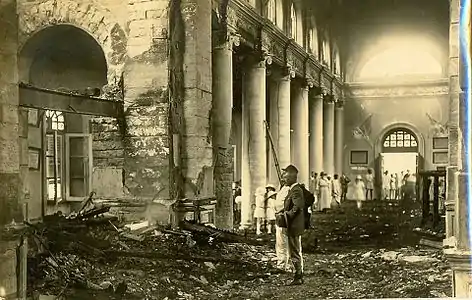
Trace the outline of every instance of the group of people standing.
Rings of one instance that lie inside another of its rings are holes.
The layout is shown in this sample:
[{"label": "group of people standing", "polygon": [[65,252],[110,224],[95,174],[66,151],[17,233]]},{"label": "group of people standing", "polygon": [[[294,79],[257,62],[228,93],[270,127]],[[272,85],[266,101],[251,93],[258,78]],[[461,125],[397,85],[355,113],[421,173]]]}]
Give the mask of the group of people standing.
[{"label": "group of people standing", "polygon": [[[408,169],[405,174],[403,171],[401,173],[389,174],[388,170],[383,172],[382,181],[381,199],[386,200],[395,200],[414,199],[415,195],[416,179],[415,174],[411,174]],[[361,175],[357,175],[355,180],[347,195],[347,199],[356,200],[358,209],[362,209],[363,201],[370,200],[374,200],[374,185],[375,177],[372,169],[368,169],[364,177]]]},{"label": "group of people standing", "polygon": [[318,173],[313,172],[311,173],[309,190],[315,197],[315,202],[313,208],[314,211],[320,211],[324,212],[334,206],[339,206],[346,197],[348,184],[350,183],[350,179],[342,173],[340,178],[338,174],[334,174],[333,178],[325,172],[320,172],[320,175],[318,177]]}]

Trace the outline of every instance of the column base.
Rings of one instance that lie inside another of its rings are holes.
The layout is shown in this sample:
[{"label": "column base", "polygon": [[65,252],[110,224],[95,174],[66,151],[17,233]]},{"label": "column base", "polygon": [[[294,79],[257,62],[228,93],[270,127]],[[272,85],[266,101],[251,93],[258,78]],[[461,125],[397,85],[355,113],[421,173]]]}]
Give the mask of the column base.
[{"label": "column base", "polygon": [[460,251],[456,249],[448,249],[444,251],[444,252],[451,266],[453,273],[452,283],[453,285],[453,290],[452,297],[463,298],[468,298],[472,297],[472,251]]}]

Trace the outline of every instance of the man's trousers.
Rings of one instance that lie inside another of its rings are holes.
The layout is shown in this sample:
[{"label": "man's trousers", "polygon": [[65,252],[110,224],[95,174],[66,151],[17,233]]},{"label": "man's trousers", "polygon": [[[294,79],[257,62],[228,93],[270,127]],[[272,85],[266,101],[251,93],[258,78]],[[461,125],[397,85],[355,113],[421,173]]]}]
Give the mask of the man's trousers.
[{"label": "man's trousers", "polygon": [[276,245],[277,264],[277,268],[283,270],[287,271],[291,270],[289,262],[288,241],[288,237],[284,232],[284,228],[283,228],[276,226]]},{"label": "man's trousers", "polygon": [[295,235],[297,236],[289,235],[287,236],[288,240],[288,249],[289,255],[295,269],[295,275],[300,277],[303,273],[303,261],[302,252],[301,235]]}]

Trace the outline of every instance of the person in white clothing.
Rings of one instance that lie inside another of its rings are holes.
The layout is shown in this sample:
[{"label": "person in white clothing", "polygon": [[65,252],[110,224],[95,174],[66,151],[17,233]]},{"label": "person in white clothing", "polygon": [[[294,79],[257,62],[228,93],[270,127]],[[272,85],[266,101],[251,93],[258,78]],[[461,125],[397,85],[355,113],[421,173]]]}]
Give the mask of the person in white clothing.
[{"label": "person in white clothing", "polygon": [[262,233],[261,230],[261,226],[265,220],[266,216],[265,215],[266,212],[265,207],[265,188],[263,187],[259,187],[256,189],[255,196],[255,203],[256,207],[254,211],[254,217],[256,220],[256,234],[259,235]]},{"label": "person in white clothing", "polygon": [[335,173],[334,178],[332,181],[332,194],[333,204],[338,204],[336,205],[340,206],[341,202],[342,189],[338,174],[336,174]]},{"label": "person in white clothing", "polygon": [[[290,272],[291,270],[290,259],[288,251],[288,238],[284,231],[286,229],[276,226],[276,243],[275,245],[276,249],[277,263],[277,267],[280,271],[285,272]],[[284,202],[290,190],[289,186],[282,185],[281,188],[277,194],[275,199],[274,206],[275,211],[278,212],[282,211],[284,208]]]}]

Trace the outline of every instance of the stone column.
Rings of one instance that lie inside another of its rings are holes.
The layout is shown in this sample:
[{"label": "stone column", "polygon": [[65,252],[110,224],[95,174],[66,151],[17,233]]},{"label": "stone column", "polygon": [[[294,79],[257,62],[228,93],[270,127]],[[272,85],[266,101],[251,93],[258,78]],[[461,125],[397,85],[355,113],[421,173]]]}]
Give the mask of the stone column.
[{"label": "stone column", "polygon": [[[166,15],[139,13],[145,11],[162,11],[162,2],[158,0],[153,0],[146,2],[139,2],[128,0],[128,10],[130,18],[128,23],[129,33],[127,48],[128,57],[123,75],[124,79],[124,104],[126,128],[127,131],[124,138],[124,152],[125,188],[130,195],[149,202],[153,200],[166,200],[172,197],[170,191],[174,188],[169,179],[172,173],[170,166],[170,157],[172,141],[169,137],[169,93],[168,58],[167,52],[168,44],[167,37],[164,33],[167,28],[169,21]],[[182,84],[180,80],[183,76],[178,64],[172,61],[174,78],[179,82],[173,85],[180,88]],[[182,99],[183,95],[179,89],[175,89],[174,99]],[[184,50],[180,48],[176,50],[172,49],[172,57],[179,56],[175,52]],[[179,11],[179,7],[173,7],[172,11]],[[172,32],[172,28],[167,30]]]},{"label": "stone column", "polygon": [[335,171],[340,177],[342,173],[344,165],[344,112],[344,104],[342,100],[338,100],[335,104],[335,146],[334,144],[335,150]]},{"label": "stone column", "polygon": [[247,228],[251,226],[253,221],[253,213],[252,206],[255,200],[254,195],[257,187],[266,186],[266,137],[264,121],[266,117],[266,57],[248,57],[243,76],[242,127],[242,174],[241,183],[242,187],[241,228]]},{"label": "stone column", "polygon": [[335,107],[334,99],[332,95],[328,95],[324,97],[323,125],[323,165],[324,171],[332,177],[334,173],[334,149],[335,139],[334,141],[335,133],[335,118],[334,105]]},{"label": "stone column", "polygon": [[233,164],[232,149],[230,142],[231,127],[232,123],[233,93],[233,44],[238,45],[240,41],[234,36],[225,34],[220,40],[216,47],[213,48],[212,81],[212,93],[213,97],[212,106],[212,132],[214,152],[216,158],[214,169],[214,183],[215,195],[217,200],[215,216],[215,225],[220,228],[229,229],[233,229],[233,203],[232,192]]},{"label": "stone column", "polygon": [[[290,89],[291,80],[296,74],[288,67],[281,70],[274,70],[271,72],[272,76],[271,88],[269,89],[270,93],[270,124],[271,132],[274,143],[276,149],[278,162],[281,168],[283,168],[291,163],[290,127],[290,122],[291,118],[290,113],[290,102],[291,104]],[[279,183],[278,177],[272,155],[272,151],[270,151],[270,158],[269,162],[270,166],[270,173],[269,182],[277,187]]]},{"label": "stone column", "polygon": [[293,157],[294,159],[293,164],[298,168],[299,172],[298,179],[300,183],[304,183],[308,188],[310,174],[309,167],[309,111],[308,94],[309,86],[305,83],[301,84],[297,84],[294,88],[294,92],[292,101],[293,105],[292,123],[293,135]]},{"label": "stone column", "polygon": [[[472,252],[469,233],[469,219],[470,175],[467,163],[468,151],[465,147],[468,132],[466,123],[467,113],[466,109],[468,84],[466,80],[466,68],[465,63],[462,59],[470,52],[470,48],[465,47],[466,43],[460,43],[461,36],[460,13],[471,15],[470,7],[460,6],[463,1],[455,0],[450,0],[450,62],[449,67],[450,89],[449,136],[449,159],[447,195],[449,203],[454,203],[454,218],[446,218],[450,223],[453,219],[454,224],[449,224],[448,228],[453,227],[454,235],[449,241],[453,248],[445,250],[446,257],[451,264],[453,272],[453,297],[462,298],[472,298]],[[461,24],[468,27],[470,35],[470,21],[469,24]],[[472,38],[463,36],[463,39]]]},{"label": "stone column", "polygon": [[17,61],[18,43],[18,29],[17,8],[15,0],[5,0],[0,2],[0,50],[0,64],[2,68],[0,75],[0,298],[4,297],[16,299],[17,293],[17,245],[20,240],[19,235],[10,234],[5,230],[12,221],[23,222],[20,201],[20,193],[21,189],[20,168],[19,119],[18,65]]},{"label": "stone column", "polygon": [[309,94],[310,100],[310,118],[309,122],[310,126],[310,171],[313,171],[319,174],[324,169],[323,162],[323,98],[320,87],[315,89],[311,89]]}]

